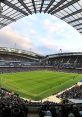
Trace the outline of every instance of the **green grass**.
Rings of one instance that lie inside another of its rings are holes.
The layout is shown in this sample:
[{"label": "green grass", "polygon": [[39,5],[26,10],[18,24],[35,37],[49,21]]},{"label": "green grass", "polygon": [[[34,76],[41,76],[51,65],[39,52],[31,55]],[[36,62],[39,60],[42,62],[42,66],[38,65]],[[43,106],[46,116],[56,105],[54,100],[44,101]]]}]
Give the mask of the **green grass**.
[{"label": "green grass", "polygon": [[11,91],[13,91],[19,94],[19,95],[23,97],[28,98],[35,100],[39,100],[49,96],[65,89],[71,86],[76,83],[82,79],[82,74],[66,73],[61,72],[45,71],[30,71],[32,72],[28,72],[12,73],[4,74],[0,74],[0,86],[4,88],[6,88]]}]

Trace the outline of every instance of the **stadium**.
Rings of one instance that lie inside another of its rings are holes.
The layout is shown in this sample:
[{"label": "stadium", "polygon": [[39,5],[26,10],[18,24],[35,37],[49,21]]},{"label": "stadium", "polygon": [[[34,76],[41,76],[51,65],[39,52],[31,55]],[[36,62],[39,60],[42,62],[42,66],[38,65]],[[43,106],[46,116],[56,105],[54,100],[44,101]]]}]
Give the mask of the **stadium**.
[{"label": "stadium", "polygon": [[[59,53],[54,54],[42,55],[35,52],[15,48],[1,47],[0,48],[0,117],[82,117],[82,52],[64,52],[60,51]],[[28,0],[30,1],[24,0],[1,0],[0,3],[0,28],[2,28],[15,21],[31,14],[35,13],[41,13],[41,12],[50,14],[55,16],[63,20],[69,24],[81,33],[82,33],[82,0],[40,0],[42,1],[34,0]]]}]

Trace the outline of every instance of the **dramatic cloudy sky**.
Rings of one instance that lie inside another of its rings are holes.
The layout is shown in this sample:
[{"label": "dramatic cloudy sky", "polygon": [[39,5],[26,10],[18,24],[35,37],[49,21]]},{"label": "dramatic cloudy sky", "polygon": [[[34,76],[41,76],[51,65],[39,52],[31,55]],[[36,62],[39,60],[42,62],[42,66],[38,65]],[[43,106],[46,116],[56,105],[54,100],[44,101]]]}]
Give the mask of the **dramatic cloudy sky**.
[{"label": "dramatic cloudy sky", "polygon": [[62,50],[62,52],[67,52],[82,51],[82,36],[73,28],[63,21],[55,17],[48,14],[35,14],[21,19],[5,27],[0,30],[0,46],[3,47],[15,48],[15,47],[20,49],[29,50],[36,52],[40,54],[46,55],[49,54],[58,53],[61,48]]}]

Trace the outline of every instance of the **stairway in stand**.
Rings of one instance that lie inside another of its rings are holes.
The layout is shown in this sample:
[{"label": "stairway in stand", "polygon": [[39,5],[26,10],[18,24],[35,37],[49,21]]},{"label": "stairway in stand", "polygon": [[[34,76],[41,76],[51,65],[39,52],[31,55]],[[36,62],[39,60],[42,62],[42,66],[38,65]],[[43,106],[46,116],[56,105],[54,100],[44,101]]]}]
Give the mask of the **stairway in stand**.
[{"label": "stairway in stand", "polygon": [[28,116],[26,117],[40,117],[38,113],[28,113]]}]

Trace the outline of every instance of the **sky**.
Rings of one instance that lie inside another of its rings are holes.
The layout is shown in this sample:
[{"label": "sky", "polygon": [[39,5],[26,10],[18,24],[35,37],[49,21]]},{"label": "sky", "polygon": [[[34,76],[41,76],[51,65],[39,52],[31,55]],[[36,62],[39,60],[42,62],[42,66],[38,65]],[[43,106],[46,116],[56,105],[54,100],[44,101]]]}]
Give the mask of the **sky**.
[{"label": "sky", "polygon": [[65,22],[54,16],[47,14],[41,13],[40,15],[39,13],[37,14],[30,15],[19,20],[1,29],[0,30],[0,47],[4,47],[15,48],[19,49],[32,51],[39,54],[46,55],[58,53],[59,53],[61,48],[62,52],[82,52],[82,35],[71,26]]}]

